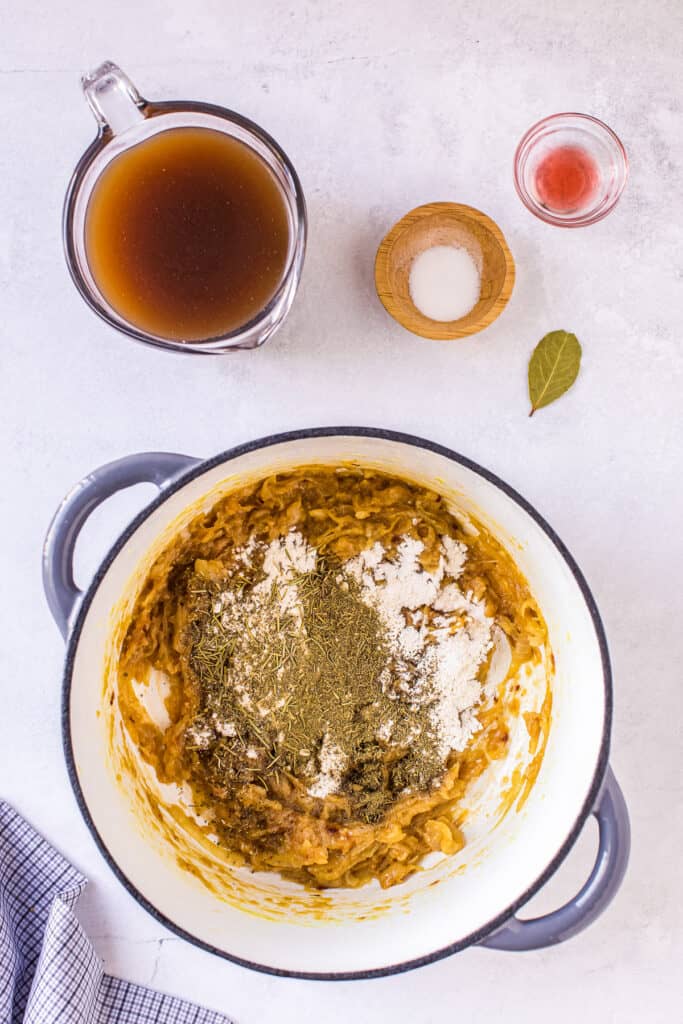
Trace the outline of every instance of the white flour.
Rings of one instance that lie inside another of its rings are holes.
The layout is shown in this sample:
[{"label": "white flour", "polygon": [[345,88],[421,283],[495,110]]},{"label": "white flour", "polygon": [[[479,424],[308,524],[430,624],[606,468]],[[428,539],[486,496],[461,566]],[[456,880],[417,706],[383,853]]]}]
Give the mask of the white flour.
[{"label": "white flour", "polygon": [[308,789],[309,794],[316,797],[323,798],[339,789],[342,775],[347,763],[347,758],[343,751],[331,742],[326,734],[323,740],[320,756],[320,770],[314,782]]},{"label": "white flour", "polygon": [[269,597],[276,586],[278,592],[280,612],[290,614],[301,623],[301,613],[298,600],[297,589],[292,577],[298,574],[312,571],[315,567],[317,554],[315,549],[310,546],[299,532],[291,530],[285,537],[275,539],[266,547],[263,562],[264,579],[253,588],[252,595],[257,600]]},{"label": "white flour", "polygon": [[[441,555],[436,570],[430,574],[422,568],[419,558],[424,549],[422,541],[404,537],[393,559],[389,559],[380,545],[376,544],[346,564],[345,569],[361,584],[363,599],[376,608],[387,630],[392,648],[399,657],[398,675],[405,675],[404,692],[415,696],[416,704],[430,703],[430,715],[437,737],[440,754],[445,758],[451,750],[461,750],[479,726],[473,709],[482,697],[482,685],[476,676],[492,645],[493,620],[485,615],[482,603],[462,592],[457,582],[466,561],[467,547],[452,538],[441,539]],[[428,625],[422,612],[425,606],[438,613]]]}]

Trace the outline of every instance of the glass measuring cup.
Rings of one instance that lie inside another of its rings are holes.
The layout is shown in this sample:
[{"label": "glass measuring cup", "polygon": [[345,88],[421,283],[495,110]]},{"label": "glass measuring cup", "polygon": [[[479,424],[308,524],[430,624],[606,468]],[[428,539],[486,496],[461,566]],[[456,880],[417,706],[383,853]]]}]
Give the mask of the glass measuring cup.
[{"label": "glass measuring cup", "polygon": [[[298,286],[304,258],[307,226],[305,201],[298,177],[286,154],[266,132],[248,119],[230,110],[211,104],[189,101],[150,102],[143,98],[125,74],[114,63],[106,62],[82,79],[83,92],[98,124],[97,137],[78,162],[67,190],[63,218],[63,237],[66,261],[74,283],[87,304],[108,324],[138,341],[165,349],[204,354],[254,348],[265,343],[283,321],[290,309]],[[140,328],[120,314],[103,295],[89,265],[86,248],[86,218],[89,200],[100,177],[113,160],[127,150],[162,132],[178,128],[203,128],[224,133],[249,147],[269,169],[278,187],[286,212],[288,227],[287,251],[281,279],[274,293],[263,308],[247,322],[221,335],[199,340],[185,341],[163,337]]]}]

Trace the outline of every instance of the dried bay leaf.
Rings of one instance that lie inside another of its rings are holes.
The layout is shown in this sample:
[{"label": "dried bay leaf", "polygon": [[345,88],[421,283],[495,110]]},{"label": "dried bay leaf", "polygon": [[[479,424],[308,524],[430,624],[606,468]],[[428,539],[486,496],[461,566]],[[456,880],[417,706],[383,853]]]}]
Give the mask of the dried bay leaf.
[{"label": "dried bay leaf", "polygon": [[529,361],[528,374],[528,383],[531,406],[530,417],[538,409],[548,405],[562,396],[573,384],[578,376],[582,352],[581,346],[574,334],[561,330],[547,333],[537,345]]}]

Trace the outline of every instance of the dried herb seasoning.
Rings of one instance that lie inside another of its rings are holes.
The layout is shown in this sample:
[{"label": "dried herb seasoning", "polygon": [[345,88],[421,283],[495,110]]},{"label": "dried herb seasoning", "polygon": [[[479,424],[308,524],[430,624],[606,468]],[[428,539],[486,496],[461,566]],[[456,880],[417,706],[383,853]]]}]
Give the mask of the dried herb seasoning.
[{"label": "dried herb seasoning", "polygon": [[[427,700],[417,704],[404,692],[391,687],[392,654],[378,612],[362,600],[357,582],[332,561],[317,557],[313,568],[303,572],[292,570],[263,593],[263,566],[241,567],[218,580],[192,574],[187,581],[187,602],[190,619],[190,666],[198,684],[199,710],[187,731],[187,746],[194,749],[210,785],[221,795],[250,781],[267,788],[279,772],[309,782],[312,795],[324,795],[326,763],[329,771],[330,751],[344,756],[332,765],[336,773],[334,790],[347,798],[355,816],[368,821],[378,820],[401,793],[412,788],[423,789],[445,769],[437,751]],[[292,606],[291,593],[296,592],[296,607]],[[391,744],[381,737],[391,733]]]}]

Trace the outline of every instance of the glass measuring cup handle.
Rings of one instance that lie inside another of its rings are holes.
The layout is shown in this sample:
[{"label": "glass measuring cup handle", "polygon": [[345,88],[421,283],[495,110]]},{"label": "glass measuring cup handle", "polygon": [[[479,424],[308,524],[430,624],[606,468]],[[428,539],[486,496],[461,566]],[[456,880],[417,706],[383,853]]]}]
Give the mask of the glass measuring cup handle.
[{"label": "glass measuring cup handle", "polygon": [[117,65],[110,61],[105,61],[90,73],[82,77],[81,82],[85,97],[99,125],[100,135],[109,130],[115,136],[136,125],[146,117],[147,101],[141,96],[129,78]]}]

